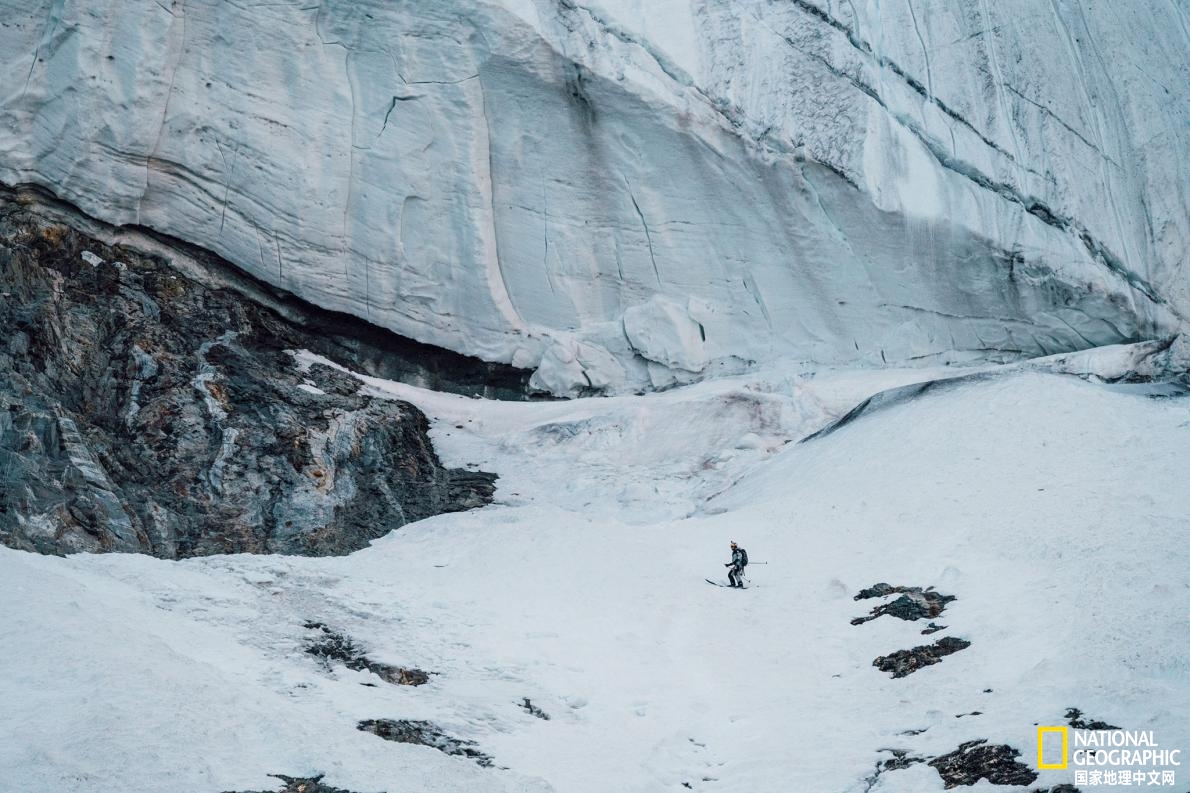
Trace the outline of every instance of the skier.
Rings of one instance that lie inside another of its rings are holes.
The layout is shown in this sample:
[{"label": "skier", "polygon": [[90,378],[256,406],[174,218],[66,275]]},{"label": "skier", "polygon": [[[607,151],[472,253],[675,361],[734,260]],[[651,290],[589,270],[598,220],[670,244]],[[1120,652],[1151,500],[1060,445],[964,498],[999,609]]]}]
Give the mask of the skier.
[{"label": "skier", "polygon": [[729,567],[728,577],[730,582],[730,586],[734,588],[744,588],[743,579],[744,569],[748,563],[748,558],[746,550],[739,547],[735,541],[732,541],[730,545],[732,553],[732,560],[724,566]]}]

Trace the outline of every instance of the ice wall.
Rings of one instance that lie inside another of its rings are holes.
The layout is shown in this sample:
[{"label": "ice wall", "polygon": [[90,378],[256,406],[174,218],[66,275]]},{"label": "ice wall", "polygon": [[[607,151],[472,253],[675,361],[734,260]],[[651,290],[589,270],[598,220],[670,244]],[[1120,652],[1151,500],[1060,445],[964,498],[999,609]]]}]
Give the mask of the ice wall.
[{"label": "ice wall", "polygon": [[538,368],[536,384],[557,392],[658,386],[782,356],[829,362],[945,361],[1034,355],[1159,335],[1174,329],[1190,309],[1190,88],[1190,12],[1170,0],[1100,3],[1063,1],[587,0],[241,2],[0,0],[0,182],[41,185],[107,222],[148,227],[215,251],[252,274],[326,308],[349,312],[414,339],[493,360]]}]

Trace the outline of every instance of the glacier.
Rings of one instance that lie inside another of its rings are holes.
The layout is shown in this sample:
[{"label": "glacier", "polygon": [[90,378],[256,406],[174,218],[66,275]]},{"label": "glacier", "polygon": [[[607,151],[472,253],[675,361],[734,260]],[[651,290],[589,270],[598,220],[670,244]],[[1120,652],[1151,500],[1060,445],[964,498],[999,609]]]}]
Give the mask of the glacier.
[{"label": "glacier", "polygon": [[[383,791],[941,793],[949,788],[1064,793],[1076,771],[1041,766],[1039,725],[1146,731],[1164,749],[1190,750],[1190,492],[1184,481],[1190,458],[1190,8],[1181,0],[477,0],[0,0],[0,640],[0,790],[27,793],[379,793]],[[713,587],[734,539],[750,551],[748,592]]]},{"label": "glacier", "polygon": [[41,187],[129,235],[150,231],[211,250],[257,278],[325,309],[346,312],[411,339],[535,371],[534,385],[556,394],[660,388],[782,359],[853,365],[1002,361],[1170,335],[1190,312],[1190,87],[1190,14],[1175,0],[1131,2],[759,0],[494,0],[472,3],[325,0],[317,4],[164,0],[122,3],[2,0],[0,7],[0,181],[12,188]]}]

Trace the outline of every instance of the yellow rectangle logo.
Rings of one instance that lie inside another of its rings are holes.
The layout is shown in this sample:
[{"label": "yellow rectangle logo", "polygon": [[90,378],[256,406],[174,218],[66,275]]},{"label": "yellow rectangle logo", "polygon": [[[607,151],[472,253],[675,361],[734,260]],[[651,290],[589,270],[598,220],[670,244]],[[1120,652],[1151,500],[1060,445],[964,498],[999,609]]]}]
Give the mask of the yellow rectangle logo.
[{"label": "yellow rectangle logo", "polygon": [[[1037,769],[1066,769],[1068,765],[1068,728],[1064,726],[1048,726],[1044,727],[1038,726],[1038,746]],[[1048,733],[1061,733],[1061,762],[1048,764],[1044,762],[1044,735]]]}]

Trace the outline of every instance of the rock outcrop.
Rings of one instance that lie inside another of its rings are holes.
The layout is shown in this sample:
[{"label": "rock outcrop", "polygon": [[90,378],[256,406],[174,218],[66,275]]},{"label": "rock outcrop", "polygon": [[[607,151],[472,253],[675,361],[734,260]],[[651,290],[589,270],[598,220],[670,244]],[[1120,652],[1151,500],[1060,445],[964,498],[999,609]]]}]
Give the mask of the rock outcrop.
[{"label": "rock outcrop", "polygon": [[1113,3],[947,0],[860,4],[819,1],[488,0],[480,2],[349,0],[251,5],[175,0],[122,3],[0,0],[0,183],[39,185],[111,224],[148,228],[211,250],[260,279],[324,308],[349,313],[413,339],[491,361],[538,369],[535,385],[556,393],[662,386],[783,356],[837,363],[1003,360],[1169,335],[1190,312],[1190,122],[1190,20],[1178,2],[1139,0],[1122,11]]},{"label": "rock outcrop", "polygon": [[1037,780],[1037,773],[1017,759],[1022,753],[1006,744],[993,745],[982,739],[962,743],[956,750],[929,761],[929,765],[937,770],[947,789],[959,786],[972,786],[984,778],[992,785],[1025,786]]},{"label": "rock outcrop", "polygon": [[235,552],[323,555],[347,553],[408,522],[440,513],[480,506],[491,500],[494,475],[442,467],[431,445],[426,417],[410,404],[361,396],[356,379],[324,365],[301,369],[288,351],[326,342],[230,289],[209,288],[175,271],[156,258],[109,246],[10,204],[0,205],[0,524],[0,543],[45,554],[84,551],[142,552],[168,558]]},{"label": "rock outcrop", "polygon": [[425,746],[436,749],[448,755],[463,757],[473,760],[482,767],[492,767],[492,758],[478,749],[474,741],[456,738],[447,734],[431,722],[415,720],[369,719],[358,722],[357,728],[362,731],[369,732],[389,741]]}]

